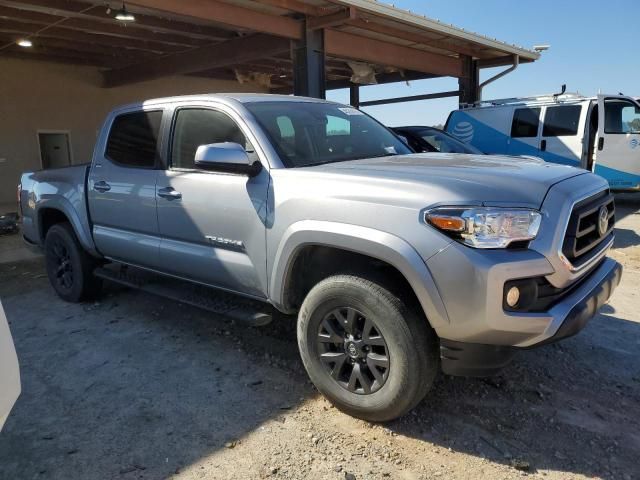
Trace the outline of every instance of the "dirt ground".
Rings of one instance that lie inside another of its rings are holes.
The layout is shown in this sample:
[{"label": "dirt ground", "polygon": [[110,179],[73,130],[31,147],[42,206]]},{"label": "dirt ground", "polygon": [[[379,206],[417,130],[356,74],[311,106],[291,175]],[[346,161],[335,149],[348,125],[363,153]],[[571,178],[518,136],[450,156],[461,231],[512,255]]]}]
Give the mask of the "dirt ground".
[{"label": "dirt ground", "polygon": [[23,393],[0,436],[0,479],[162,479],[407,479],[507,479],[525,476],[552,479],[583,478],[640,479],[640,211],[640,194],[618,197],[619,221],[614,257],[625,265],[623,280],[611,301],[578,337],[523,353],[500,376],[482,380],[440,376],[430,394],[415,411],[399,420],[378,426],[353,419],[334,409],[310,386],[298,356],[292,319],[282,318],[268,326],[249,330],[202,311],[132,290],[110,287],[98,303],[68,304],[58,299],[49,288],[41,259],[25,257],[18,262],[0,264],[0,296],[10,322],[22,367]]}]

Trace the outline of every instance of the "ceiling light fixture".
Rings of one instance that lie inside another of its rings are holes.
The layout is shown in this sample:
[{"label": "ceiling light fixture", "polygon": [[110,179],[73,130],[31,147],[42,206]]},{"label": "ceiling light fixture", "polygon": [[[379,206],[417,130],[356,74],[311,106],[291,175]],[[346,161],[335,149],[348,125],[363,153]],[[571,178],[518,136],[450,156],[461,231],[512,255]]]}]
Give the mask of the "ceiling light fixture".
[{"label": "ceiling light fixture", "polygon": [[126,10],[126,7],[123,1],[122,8],[116,13],[115,18],[115,19],[122,22],[134,22],[135,20],[135,16]]},{"label": "ceiling light fixture", "polygon": [[27,39],[20,39],[15,43],[19,46],[25,48],[29,48],[33,46],[33,44],[31,40]]}]

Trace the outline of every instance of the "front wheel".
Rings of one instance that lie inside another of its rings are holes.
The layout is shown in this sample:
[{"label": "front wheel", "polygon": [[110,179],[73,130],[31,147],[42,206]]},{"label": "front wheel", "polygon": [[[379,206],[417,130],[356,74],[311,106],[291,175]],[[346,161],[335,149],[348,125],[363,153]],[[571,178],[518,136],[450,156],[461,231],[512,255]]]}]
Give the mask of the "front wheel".
[{"label": "front wheel", "polygon": [[81,246],[71,226],[67,223],[61,223],[53,226],[48,230],[44,245],[47,274],[51,284],[58,295],[63,299],[70,302],[77,302],[94,297],[101,291],[102,281],[93,275],[93,271],[96,266],[96,262]]},{"label": "front wheel", "polygon": [[382,286],[364,278],[348,275],[337,275],[321,281],[308,293],[299,313],[297,334],[300,353],[307,372],[318,390],[340,409],[353,416],[370,421],[386,421],[399,417],[417,405],[424,398],[438,371],[438,352],[435,334],[423,316],[408,308],[407,304]]}]

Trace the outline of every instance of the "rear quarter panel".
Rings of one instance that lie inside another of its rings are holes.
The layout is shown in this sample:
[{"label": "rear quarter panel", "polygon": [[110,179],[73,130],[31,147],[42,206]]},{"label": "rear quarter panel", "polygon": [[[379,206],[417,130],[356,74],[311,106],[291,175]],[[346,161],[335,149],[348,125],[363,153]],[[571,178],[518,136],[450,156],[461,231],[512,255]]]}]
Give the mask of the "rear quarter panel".
[{"label": "rear quarter panel", "polygon": [[91,234],[86,198],[86,180],[89,164],[24,173],[21,179],[21,190],[20,194],[21,212],[23,219],[23,234],[30,242],[42,245],[44,241],[44,233],[42,229],[42,219],[48,209],[58,210],[64,214],[71,224],[82,246],[92,254],[96,254],[95,248]]}]

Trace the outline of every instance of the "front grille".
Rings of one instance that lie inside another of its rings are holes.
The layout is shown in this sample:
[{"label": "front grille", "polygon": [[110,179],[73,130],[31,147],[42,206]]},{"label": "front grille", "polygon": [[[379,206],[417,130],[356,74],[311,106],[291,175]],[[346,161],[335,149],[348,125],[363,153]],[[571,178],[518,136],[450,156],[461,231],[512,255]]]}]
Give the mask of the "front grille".
[{"label": "front grille", "polygon": [[[613,230],[615,223],[615,213],[614,196],[607,189],[574,205],[567,228],[562,248],[562,252],[576,269],[587,262],[600,251],[598,247],[613,236]],[[602,207],[606,208],[606,229],[602,232],[599,225],[600,216]]]}]

